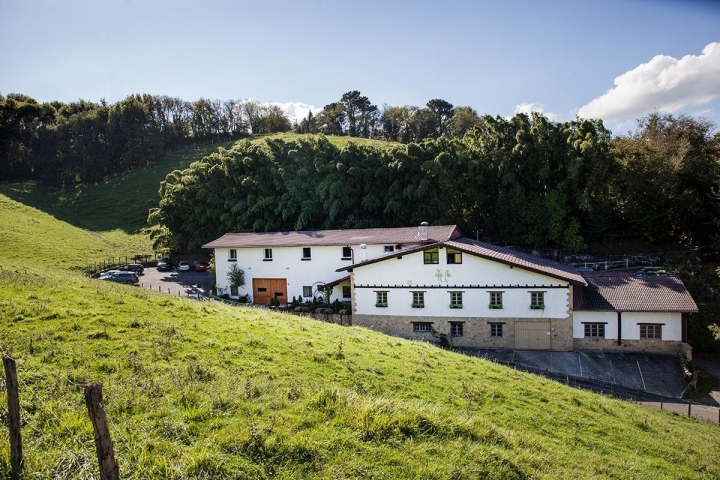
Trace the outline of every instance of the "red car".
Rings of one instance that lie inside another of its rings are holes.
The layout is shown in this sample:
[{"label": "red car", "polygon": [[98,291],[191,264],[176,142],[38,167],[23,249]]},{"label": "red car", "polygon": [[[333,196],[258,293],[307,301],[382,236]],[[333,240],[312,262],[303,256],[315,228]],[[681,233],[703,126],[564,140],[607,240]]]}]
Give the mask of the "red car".
[{"label": "red car", "polygon": [[199,261],[195,263],[195,271],[200,272],[208,271],[207,270],[207,262],[201,261]]}]

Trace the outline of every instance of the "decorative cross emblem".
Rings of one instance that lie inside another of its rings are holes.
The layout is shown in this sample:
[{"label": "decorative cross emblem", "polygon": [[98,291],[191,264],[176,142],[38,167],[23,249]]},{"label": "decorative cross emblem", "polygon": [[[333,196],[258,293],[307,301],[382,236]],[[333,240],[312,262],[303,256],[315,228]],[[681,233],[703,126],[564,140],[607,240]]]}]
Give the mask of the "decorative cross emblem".
[{"label": "decorative cross emblem", "polygon": [[435,277],[441,282],[447,282],[447,279],[451,277],[451,273],[447,269],[444,273],[438,268],[435,274]]}]

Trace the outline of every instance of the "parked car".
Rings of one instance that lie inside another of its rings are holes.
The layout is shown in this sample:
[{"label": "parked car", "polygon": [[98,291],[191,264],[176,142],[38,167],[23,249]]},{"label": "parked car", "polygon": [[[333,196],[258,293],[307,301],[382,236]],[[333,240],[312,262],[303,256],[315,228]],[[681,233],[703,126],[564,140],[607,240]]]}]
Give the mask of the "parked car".
[{"label": "parked car", "polygon": [[107,273],[102,274],[99,278],[101,280],[111,281],[124,284],[135,285],[139,284],[139,278],[135,272],[117,271],[112,271]]},{"label": "parked car", "polygon": [[190,262],[188,261],[182,260],[184,261],[180,261],[178,265],[178,270],[181,271],[189,271],[190,269]]},{"label": "parked car", "polygon": [[123,271],[129,271],[134,272],[139,275],[143,274],[144,270],[144,269],[143,265],[139,264],[128,264],[120,267],[116,270]]},{"label": "parked car", "polygon": [[199,261],[195,263],[195,271],[199,272],[203,272],[207,271],[207,262],[203,261]]},{"label": "parked car", "polygon": [[157,266],[157,270],[160,271],[171,271],[172,269],[172,264],[169,258],[162,258],[158,261]]}]

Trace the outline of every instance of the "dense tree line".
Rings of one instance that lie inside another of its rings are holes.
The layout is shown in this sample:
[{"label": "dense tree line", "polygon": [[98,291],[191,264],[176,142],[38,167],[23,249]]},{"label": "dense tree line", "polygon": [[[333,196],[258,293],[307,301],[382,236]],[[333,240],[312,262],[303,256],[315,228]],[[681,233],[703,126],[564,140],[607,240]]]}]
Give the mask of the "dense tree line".
[{"label": "dense tree line", "polygon": [[147,165],[168,150],[188,143],[229,140],[241,137],[250,133],[267,133],[287,131],[293,127],[280,107],[263,105],[251,100],[239,101],[231,100],[227,101],[200,99],[192,103],[168,96],[133,95],[113,105],[83,101],[66,104],[58,102],[40,104],[29,96],[10,94],[6,97],[0,96],[0,180],[38,180],[53,186],[57,186],[96,182],[108,175]]},{"label": "dense tree line", "polygon": [[[271,138],[261,145],[243,141],[192,164],[187,170],[171,172],[160,186],[160,206],[150,214],[150,222],[156,226],[156,244],[175,250],[191,250],[225,233],[234,232],[406,226],[428,221],[437,224],[458,224],[465,234],[516,245],[553,246],[574,252],[587,242],[609,241],[621,234],[657,241],[680,241],[703,246],[718,246],[718,190],[720,183],[720,138],[709,123],[684,117],[654,114],[641,120],[637,134],[613,139],[600,120],[584,120],[555,123],[540,115],[517,115],[510,119],[485,116],[463,137],[440,136],[415,143],[337,148],[322,135],[310,135],[291,142]],[[354,124],[362,130],[362,120]]]},{"label": "dense tree line", "polygon": [[315,116],[312,112],[295,127],[297,133],[322,133],[328,135],[346,135],[352,137],[373,138],[402,143],[420,142],[429,138],[438,138],[442,136],[453,138],[459,138],[479,124],[481,120],[476,111],[469,107],[455,107],[450,103],[441,99],[431,99],[423,109],[413,106],[385,106],[381,110],[358,91],[351,91],[344,94],[340,100],[327,105]]}]

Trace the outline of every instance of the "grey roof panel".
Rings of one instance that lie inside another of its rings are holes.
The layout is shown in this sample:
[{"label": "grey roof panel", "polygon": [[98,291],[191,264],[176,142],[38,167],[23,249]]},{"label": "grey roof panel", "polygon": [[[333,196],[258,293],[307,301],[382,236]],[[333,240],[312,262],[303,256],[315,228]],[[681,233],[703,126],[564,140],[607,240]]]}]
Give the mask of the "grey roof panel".
[{"label": "grey roof panel", "polygon": [[[264,247],[307,246],[334,246],[368,244],[404,244],[423,244],[418,235],[418,227],[404,227],[402,228],[384,228],[310,231],[283,232],[241,233],[228,233],[217,239],[204,245],[203,248],[241,248]],[[434,242],[443,241],[460,237],[460,233],[456,225],[447,225],[445,226],[430,226],[428,232],[428,242]]]},{"label": "grey roof panel", "polygon": [[679,277],[675,276],[649,276],[637,277],[632,273],[608,272],[606,273],[590,273],[583,276],[587,282],[587,286],[577,290],[574,299],[574,310],[591,311],[673,312],[697,312],[698,308],[692,297]]}]

